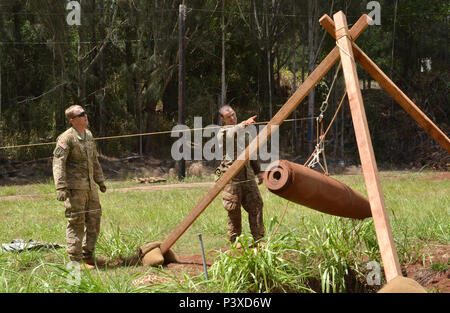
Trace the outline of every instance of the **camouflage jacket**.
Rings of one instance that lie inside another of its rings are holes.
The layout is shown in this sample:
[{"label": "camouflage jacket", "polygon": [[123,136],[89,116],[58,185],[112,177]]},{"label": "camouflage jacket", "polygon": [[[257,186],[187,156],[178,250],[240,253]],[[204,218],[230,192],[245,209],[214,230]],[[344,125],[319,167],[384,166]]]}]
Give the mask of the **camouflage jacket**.
[{"label": "camouflage jacket", "polygon": [[[218,143],[223,155],[221,163],[216,169],[216,181],[227,170],[245,149],[249,143],[248,133],[245,130],[244,126],[239,124],[234,126],[223,126],[217,136]],[[232,180],[235,181],[255,180],[255,174],[260,173],[260,163],[258,159],[253,156],[244,166]],[[227,149],[227,141],[228,143],[228,152]]]},{"label": "camouflage jacket", "polygon": [[53,173],[56,189],[64,189],[62,188],[87,190],[95,188],[95,183],[100,184],[104,183],[104,178],[102,169],[97,157],[97,149],[92,135],[90,131],[86,129],[84,135],[81,135],[72,127],[60,135],[57,140],[57,144],[53,154]]}]

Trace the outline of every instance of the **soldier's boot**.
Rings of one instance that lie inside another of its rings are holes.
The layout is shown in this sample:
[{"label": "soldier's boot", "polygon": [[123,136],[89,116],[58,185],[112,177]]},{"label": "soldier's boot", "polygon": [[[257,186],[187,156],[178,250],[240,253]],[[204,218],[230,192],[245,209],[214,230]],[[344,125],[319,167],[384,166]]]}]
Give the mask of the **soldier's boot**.
[{"label": "soldier's boot", "polygon": [[242,247],[242,246],[241,242],[237,241],[236,240],[237,236],[233,236],[231,240],[231,237],[230,240],[232,247],[235,247],[237,249],[241,249]]},{"label": "soldier's boot", "polygon": [[92,270],[96,268],[94,265],[88,264],[83,262],[81,265],[81,268],[84,269],[88,270]]},{"label": "soldier's boot", "polygon": [[242,230],[241,215],[241,211],[239,207],[234,207],[233,209],[228,211],[228,237],[232,245],[236,247],[237,247],[238,244],[240,246],[238,248],[242,247],[241,246],[240,242],[236,242],[236,240],[241,234]]},{"label": "soldier's boot", "polygon": [[262,241],[262,237],[261,239],[257,240],[256,239],[253,245],[253,247],[260,248],[265,248],[266,244],[266,242]]},{"label": "soldier's boot", "polygon": [[94,266],[102,267],[106,265],[106,260],[103,258],[97,257],[99,258],[95,258],[91,255],[84,255],[82,260],[83,262],[83,263]]}]

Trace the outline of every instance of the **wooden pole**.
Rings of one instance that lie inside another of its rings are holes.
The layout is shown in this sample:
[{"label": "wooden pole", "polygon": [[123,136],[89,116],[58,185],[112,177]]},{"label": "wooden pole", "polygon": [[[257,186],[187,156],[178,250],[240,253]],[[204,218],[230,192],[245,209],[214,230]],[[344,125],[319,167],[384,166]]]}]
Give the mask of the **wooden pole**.
[{"label": "wooden pole", "polygon": [[[178,94],[178,125],[184,125],[184,119],[185,97],[185,64],[184,33],[184,24],[186,12],[186,7],[184,4],[180,4],[179,9],[179,49],[178,53],[179,61],[179,71]],[[185,160],[181,159],[178,163],[178,177],[181,181],[185,176]]]},{"label": "wooden pole", "polygon": [[337,45],[339,49],[350,107],[362,168],[369,198],[370,205],[385,272],[386,280],[389,281],[402,274],[390,225],[388,215],[386,210],[372,144],[367,122],[366,116],[355,63],[352,50],[352,43],[350,35],[348,31],[346,18],[343,12],[341,11],[334,15],[334,20],[336,27],[336,33]]},{"label": "wooden pole", "polygon": [[[352,46],[355,59],[400,105],[437,143],[449,153],[450,153],[450,141],[448,137],[425,115],[395,84],[364,52],[353,42]],[[323,15],[319,21],[322,26],[327,30],[329,34],[336,38],[335,29],[335,22],[327,15]]]},{"label": "wooden pole", "polygon": [[[226,185],[243,167],[248,161],[253,154],[257,152],[259,145],[263,145],[267,141],[271,134],[295,109],[308,94],[309,92],[335,64],[339,58],[339,50],[336,46],[307,78],[304,82],[282,107],[266,126],[258,135],[225,173],[220,178],[215,184],[203,197],[176,228],[172,231],[160,247],[164,255],[215,198]],[[351,36],[356,39],[368,26],[367,18],[360,18],[350,31]]]}]

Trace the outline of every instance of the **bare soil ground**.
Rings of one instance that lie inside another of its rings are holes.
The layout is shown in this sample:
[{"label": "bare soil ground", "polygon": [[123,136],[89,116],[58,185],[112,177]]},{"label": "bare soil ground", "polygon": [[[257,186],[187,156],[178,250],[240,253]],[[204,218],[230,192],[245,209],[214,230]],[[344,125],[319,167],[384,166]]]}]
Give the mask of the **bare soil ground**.
[{"label": "bare soil ground", "polygon": [[414,264],[402,265],[402,271],[405,276],[415,280],[429,291],[432,292],[450,293],[450,273],[449,269],[450,247],[449,245],[446,246],[434,246],[433,249],[422,250],[423,260],[415,262]]}]

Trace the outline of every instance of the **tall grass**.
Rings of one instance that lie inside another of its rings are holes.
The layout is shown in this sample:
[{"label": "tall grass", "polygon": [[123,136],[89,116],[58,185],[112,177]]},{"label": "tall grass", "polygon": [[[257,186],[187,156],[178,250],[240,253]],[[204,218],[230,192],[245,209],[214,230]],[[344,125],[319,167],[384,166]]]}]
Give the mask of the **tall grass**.
[{"label": "tall grass", "polygon": [[210,271],[213,279],[212,283],[218,292],[347,292],[350,286],[354,292],[364,284],[365,276],[365,265],[369,256],[375,253],[377,249],[373,244],[370,222],[357,222],[349,221],[339,218],[332,218],[320,227],[303,218],[300,225],[301,231],[293,231],[281,234],[277,234],[261,246],[254,248],[252,238],[243,236],[238,238],[243,250],[235,248],[220,254]]},{"label": "tall grass", "polygon": [[310,279],[312,270],[307,264],[300,264],[294,259],[290,259],[288,255],[295,254],[296,251],[290,247],[289,242],[290,241],[289,234],[279,235],[256,247],[251,237],[245,236],[239,236],[238,241],[243,248],[238,249],[235,247],[225,252],[221,252],[210,270],[213,288],[219,292],[313,292],[306,284],[308,277]]}]

